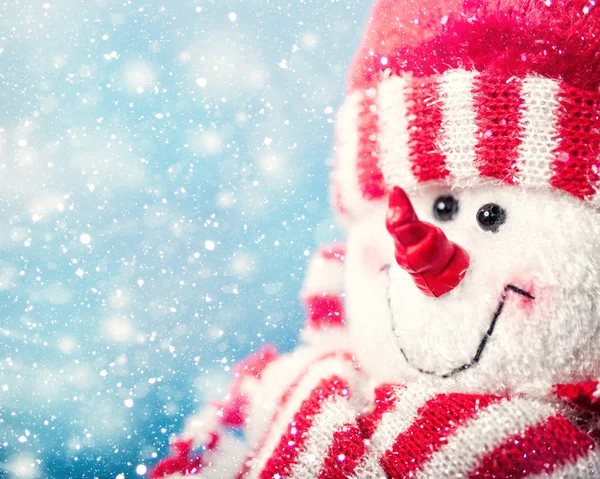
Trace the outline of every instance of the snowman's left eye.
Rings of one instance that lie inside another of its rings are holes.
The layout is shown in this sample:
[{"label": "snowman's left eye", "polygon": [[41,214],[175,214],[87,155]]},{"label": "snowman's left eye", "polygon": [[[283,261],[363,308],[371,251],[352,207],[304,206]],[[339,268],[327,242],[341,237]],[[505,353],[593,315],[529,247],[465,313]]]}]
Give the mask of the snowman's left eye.
[{"label": "snowman's left eye", "polygon": [[457,199],[451,195],[444,195],[438,197],[434,202],[433,208],[433,212],[436,219],[440,221],[449,221],[455,218],[458,212],[458,208],[459,204]]},{"label": "snowman's left eye", "polygon": [[505,223],[507,214],[504,208],[494,203],[488,203],[480,208],[476,214],[476,218],[479,225],[484,231],[489,231],[496,233],[499,229],[501,225]]}]

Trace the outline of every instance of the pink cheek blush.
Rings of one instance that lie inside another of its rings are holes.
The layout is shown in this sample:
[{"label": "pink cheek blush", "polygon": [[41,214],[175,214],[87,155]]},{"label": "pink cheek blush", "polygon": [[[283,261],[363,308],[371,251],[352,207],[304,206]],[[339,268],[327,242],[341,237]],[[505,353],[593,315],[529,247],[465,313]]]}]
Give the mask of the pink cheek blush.
[{"label": "pink cheek blush", "polygon": [[532,311],[535,301],[535,300],[523,297],[524,296],[519,296],[518,299],[517,306],[522,310],[527,313],[529,313]]},{"label": "pink cheek blush", "polygon": [[533,310],[535,304],[538,300],[537,296],[538,292],[533,283],[530,279],[529,281],[517,281],[509,283],[513,284],[533,297],[529,297],[510,290],[507,293],[507,299],[525,313],[528,314]]}]

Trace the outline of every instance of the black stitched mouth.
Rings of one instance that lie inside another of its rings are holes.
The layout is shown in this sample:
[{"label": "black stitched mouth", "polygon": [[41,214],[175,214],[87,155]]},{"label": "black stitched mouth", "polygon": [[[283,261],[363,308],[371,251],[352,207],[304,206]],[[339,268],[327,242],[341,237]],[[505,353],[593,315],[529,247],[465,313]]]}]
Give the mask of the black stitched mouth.
[{"label": "black stitched mouth", "polygon": [[[440,373],[423,369],[413,365],[400,345],[396,342],[400,351],[407,363],[422,373],[435,376],[442,378],[448,378],[460,372],[467,370],[478,363],[486,346],[489,339],[492,335],[495,329],[498,320],[503,310],[507,297],[508,292],[513,292],[529,299],[534,300],[535,298],[531,293],[512,284],[508,284],[504,288],[497,307],[494,313],[490,324],[486,332],[480,342],[476,353],[469,362],[457,367],[446,373]],[[391,296],[389,292],[391,281],[389,274],[390,264],[381,267],[381,272],[385,271],[388,277],[388,304],[394,337],[398,338],[393,318],[393,310],[391,304]]]}]

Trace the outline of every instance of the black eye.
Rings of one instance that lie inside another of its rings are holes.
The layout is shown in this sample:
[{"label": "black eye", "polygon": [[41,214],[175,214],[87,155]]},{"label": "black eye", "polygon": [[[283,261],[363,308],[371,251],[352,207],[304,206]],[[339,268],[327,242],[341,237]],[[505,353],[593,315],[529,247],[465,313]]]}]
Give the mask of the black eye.
[{"label": "black eye", "polygon": [[497,232],[499,228],[506,220],[506,212],[500,205],[493,203],[488,203],[479,209],[476,216],[479,226],[485,231]]},{"label": "black eye", "polygon": [[441,221],[449,221],[455,218],[458,212],[458,200],[449,194],[444,196],[440,196],[434,201],[433,211],[435,218]]}]

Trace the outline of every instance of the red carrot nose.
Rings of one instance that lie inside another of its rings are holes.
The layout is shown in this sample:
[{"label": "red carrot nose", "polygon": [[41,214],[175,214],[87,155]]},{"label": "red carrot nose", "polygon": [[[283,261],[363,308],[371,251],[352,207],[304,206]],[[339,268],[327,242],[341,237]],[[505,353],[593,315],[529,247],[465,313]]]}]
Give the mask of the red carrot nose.
[{"label": "red carrot nose", "polygon": [[469,262],[469,255],[464,249],[449,240],[441,229],[433,225],[419,220],[409,199],[404,190],[397,186],[392,191],[389,197],[389,206],[386,219],[386,226],[395,243],[395,257],[398,264],[411,275],[418,288],[428,296],[440,297],[457,287],[467,273]]}]

